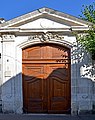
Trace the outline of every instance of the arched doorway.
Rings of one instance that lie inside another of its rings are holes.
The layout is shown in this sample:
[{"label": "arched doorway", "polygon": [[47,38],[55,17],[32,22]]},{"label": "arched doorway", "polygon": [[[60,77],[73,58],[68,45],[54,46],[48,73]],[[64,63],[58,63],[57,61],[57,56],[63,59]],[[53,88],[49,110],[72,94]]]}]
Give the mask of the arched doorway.
[{"label": "arched doorway", "polygon": [[23,104],[24,112],[31,113],[70,113],[71,103],[71,82],[70,80],[71,76],[70,65],[71,67],[70,60],[70,49],[66,47],[61,46],[56,44],[37,44],[39,45],[34,45],[30,47],[23,49],[22,53],[22,57],[23,75]]}]

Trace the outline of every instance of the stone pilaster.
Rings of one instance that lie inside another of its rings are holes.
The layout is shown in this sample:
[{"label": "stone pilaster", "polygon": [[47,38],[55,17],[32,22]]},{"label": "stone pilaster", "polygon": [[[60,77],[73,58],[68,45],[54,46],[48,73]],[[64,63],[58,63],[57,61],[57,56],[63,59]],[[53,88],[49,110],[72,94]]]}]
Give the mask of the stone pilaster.
[{"label": "stone pilaster", "polygon": [[78,105],[77,92],[78,83],[77,82],[77,75],[78,71],[77,66],[78,68],[77,61],[77,52],[76,54],[77,46],[77,42],[75,42],[74,41],[73,46],[71,50],[71,114],[73,115],[77,115],[78,113]]},{"label": "stone pilaster", "polygon": [[2,49],[1,36],[0,39],[0,112],[2,112],[2,101],[1,97],[2,89],[1,90],[2,84],[2,59],[1,61],[2,57]]},{"label": "stone pilaster", "polygon": [[2,41],[2,47],[3,45],[2,50],[2,81],[3,79],[2,84],[2,108],[3,112],[13,112],[14,108],[14,86],[15,78],[14,80],[15,72],[15,44],[14,46],[15,40],[15,35],[7,33],[8,34],[4,34],[2,35],[2,39],[1,43]]}]

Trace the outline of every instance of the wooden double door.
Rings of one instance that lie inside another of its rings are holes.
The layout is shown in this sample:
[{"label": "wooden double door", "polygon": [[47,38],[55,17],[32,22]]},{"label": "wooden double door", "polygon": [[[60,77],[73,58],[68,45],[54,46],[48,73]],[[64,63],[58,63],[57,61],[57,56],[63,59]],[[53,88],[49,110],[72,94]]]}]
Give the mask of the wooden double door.
[{"label": "wooden double door", "polygon": [[41,45],[33,46],[25,49],[24,48],[22,53],[23,57],[23,104],[24,112],[31,113],[70,113],[71,104],[71,100],[70,81],[70,50],[67,48],[56,45],[50,44],[43,44]]}]

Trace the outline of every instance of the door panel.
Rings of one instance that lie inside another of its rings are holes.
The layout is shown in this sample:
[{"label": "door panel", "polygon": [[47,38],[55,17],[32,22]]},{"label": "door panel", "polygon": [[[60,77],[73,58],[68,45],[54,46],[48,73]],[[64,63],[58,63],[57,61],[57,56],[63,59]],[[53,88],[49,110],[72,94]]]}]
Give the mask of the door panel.
[{"label": "door panel", "polygon": [[46,96],[45,94],[46,90],[44,89],[45,87],[44,76],[43,72],[44,74],[44,66],[42,65],[37,65],[25,64],[24,66],[23,64],[23,69],[24,73],[23,78],[23,82],[24,88],[23,86],[24,98],[24,111],[29,112],[42,112],[46,111],[46,98],[42,96]]},{"label": "door panel", "polygon": [[64,82],[59,80],[55,78],[50,78],[50,93],[49,91],[50,95],[49,97],[50,103],[50,105],[49,112],[53,112],[53,113],[57,112],[60,113],[68,111],[70,108],[69,109],[70,105],[69,107],[69,101],[70,99],[68,95],[67,96],[69,89],[68,91],[68,87],[69,87],[67,82]]},{"label": "door panel", "polygon": [[24,105],[24,111],[34,113],[32,112],[38,113],[42,112],[43,113],[68,113],[69,109],[70,111],[71,104],[70,106],[71,101],[70,86],[70,50],[67,48],[50,44],[46,44],[48,45],[43,45],[35,46],[28,48],[24,49],[22,53],[23,53],[23,93],[24,97],[23,98],[24,102],[23,107]]},{"label": "door panel", "polygon": [[40,46],[36,46],[34,47],[28,48],[23,50],[22,52],[23,56],[23,59],[27,59],[27,60],[31,59],[35,59],[33,58],[38,59],[39,59],[43,57],[44,55],[44,47]]},{"label": "door panel", "polygon": [[54,113],[61,113],[66,112],[68,111],[69,113],[70,107],[70,83],[69,78],[70,80],[69,75],[69,70],[65,64],[50,64],[52,65],[48,65],[50,73],[49,74],[48,78],[47,79],[49,80],[47,80],[49,83],[49,89],[48,93],[49,97],[49,112]]}]

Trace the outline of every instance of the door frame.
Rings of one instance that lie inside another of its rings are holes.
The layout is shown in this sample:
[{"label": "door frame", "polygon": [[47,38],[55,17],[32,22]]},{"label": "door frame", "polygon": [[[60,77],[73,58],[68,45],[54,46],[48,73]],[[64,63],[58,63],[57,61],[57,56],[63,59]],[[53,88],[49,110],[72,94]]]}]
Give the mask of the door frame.
[{"label": "door frame", "polygon": [[[20,41],[18,45],[17,43],[16,50],[16,60],[15,64],[16,68],[16,75],[15,80],[17,80],[17,83],[16,81],[14,88],[15,86],[15,89],[16,93],[14,94],[15,100],[14,98],[14,103],[16,103],[20,102],[19,103],[17,107],[16,104],[14,105],[14,109],[16,113],[23,113],[23,96],[22,81],[22,49],[23,49],[30,46],[34,45],[41,44],[51,43],[56,44],[60,46],[67,47],[71,50],[71,114],[77,114],[78,109],[79,109],[77,105],[78,105],[77,93],[76,89],[78,86],[77,80],[78,75],[77,72],[78,74],[77,62],[75,58],[73,57],[75,57],[74,53],[75,49],[74,45],[77,45],[75,44],[77,43],[73,44],[73,42],[74,41],[75,41],[75,36],[74,38],[73,36],[74,40],[73,41],[70,40],[72,39],[70,38],[69,40],[69,36],[67,40],[63,39],[65,40],[59,39],[61,40],[57,39],[51,39],[48,41],[46,41],[44,42],[39,39],[36,39],[28,40],[28,38],[24,38],[26,39],[22,40],[22,42]],[[69,42],[67,41],[70,41],[72,42]],[[17,92],[20,91],[19,93]],[[19,97],[19,101],[18,99]]]}]

